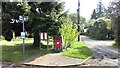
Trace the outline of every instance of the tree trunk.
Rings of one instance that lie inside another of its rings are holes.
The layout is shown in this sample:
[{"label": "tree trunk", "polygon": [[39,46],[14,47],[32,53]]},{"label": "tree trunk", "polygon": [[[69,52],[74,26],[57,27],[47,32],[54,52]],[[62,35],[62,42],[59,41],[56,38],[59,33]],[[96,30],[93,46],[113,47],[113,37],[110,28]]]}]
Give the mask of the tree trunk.
[{"label": "tree trunk", "polygon": [[117,37],[116,41],[119,48],[120,48],[120,22],[119,24],[120,19],[119,17],[117,24]]},{"label": "tree trunk", "polygon": [[116,44],[118,47],[119,49],[120,47],[120,31],[119,33],[120,29],[120,23],[119,22],[120,20],[118,16],[114,21],[115,27],[114,25],[115,29],[114,32],[115,30],[115,40]]},{"label": "tree trunk", "polygon": [[34,39],[33,46],[35,47],[39,47],[40,41],[39,31],[37,29],[34,33]]}]

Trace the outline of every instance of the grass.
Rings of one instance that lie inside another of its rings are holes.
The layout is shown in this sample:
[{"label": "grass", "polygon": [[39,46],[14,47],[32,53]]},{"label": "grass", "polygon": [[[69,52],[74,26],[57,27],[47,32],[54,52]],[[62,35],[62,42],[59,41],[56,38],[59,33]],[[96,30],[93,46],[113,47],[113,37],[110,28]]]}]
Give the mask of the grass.
[{"label": "grass", "polygon": [[115,48],[118,48],[118,44],[115,42],[111,45]]},{"label": "grass", "polygon": [[76,41],[71,47],[72,48],[68,48],[68,50],[64,52],[63,53],[64,56],[67,56],[75,58],[84,59],[89,58],[87,57],[93,56],[93,52],[87,47],[85,43],[81,41],[79,42]]},{"label": "grass", "polygon": [[[9,42],[4,40],[2,40],[1,39],[0,44],[2,44],[2,60],[0,57],[0,60],[4,61],[17,63],[18,62],[22,61],[27,58],[31,56],[33,56],[39,54],[42,56],[43,55],[50,53],[52,53],[51,50],[47,50],[43,49],[45,50],[41,50],[38,48],[34,48],[32,47],[33,39],[29,38],[26,38],[25,41],[25,54],[22,54],[22,39],[18,39],[20,38],[13,40]],[[83,59],[87,58],[93,54],[91,50],[87,47],[85,43],[81,41],[82,42],[75,42],[71,48],[68,48],[68,51],[63,52],[63,55],[68,56],[75,58],[78,58]],[[43,41],[42,40],[43,44],[47,44]],[[53,44],[51,43],[50,43],[51,45]]]},{"label": "grass", "polygon": [[49,50],[41,50],[38,48],[34,48],[32,47],[33,39],[26,39],[25,42],[25,54],[22,53],[22,39],[20,40],[21,39],[17,40],[14,40],[13,42],[13,40],[9,42],[4,40],[0,41],[1,44],[2,42],[2,59],[0,59],[0,60],[10,62],[14,62],[14,63],[22,61],[27,58],[34,55],[38,54],[43,55],[50,53],[52,52]]}]

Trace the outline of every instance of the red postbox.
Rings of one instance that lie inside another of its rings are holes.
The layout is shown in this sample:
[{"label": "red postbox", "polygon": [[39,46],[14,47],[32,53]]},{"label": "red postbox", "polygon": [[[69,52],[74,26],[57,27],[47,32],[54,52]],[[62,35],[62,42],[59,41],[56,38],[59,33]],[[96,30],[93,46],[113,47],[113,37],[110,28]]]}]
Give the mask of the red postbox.
[{"label": "red postbox", "polygon": [[60,48],[61,42],[61,41],[60,37],[56,37],[55,42],[55,48]]},{"label": "red postbox", "polygon": [[55,40],[54,45],[54,50],[57,51],[61,51],[62,47],[62,39],[61,35],[57,36],[56,36],[54,40]]}]

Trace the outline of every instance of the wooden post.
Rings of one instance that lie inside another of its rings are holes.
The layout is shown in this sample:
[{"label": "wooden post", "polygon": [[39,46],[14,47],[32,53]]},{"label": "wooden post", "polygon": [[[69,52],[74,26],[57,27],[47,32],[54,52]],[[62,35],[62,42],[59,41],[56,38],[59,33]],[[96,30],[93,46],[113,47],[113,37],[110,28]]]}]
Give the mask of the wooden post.
[{"label": "wooden post", "polygon": [[55,49],[55,36],[53,36],[53,49]]},{"label": "wooden post", "polygon": [[[78,0],[78,7],[77,11],[78,15],[78,32],[80,32],[80,0]],[[78,41],[80,41],[80,33],[78,36]]]},{"label": "wooden post", "polygon": [[49,49],[49,41],[48,32],[47,35],[47,49]]},{"label": "wooden post", "polygon": [[63,38],[61,34],[61,51],[63,51]]},{"label": "wooden post", "polygon": [[40,40],[39,48],[41,51],[41,31],[39,31],[39,34],[40,38],[39,36]]}]

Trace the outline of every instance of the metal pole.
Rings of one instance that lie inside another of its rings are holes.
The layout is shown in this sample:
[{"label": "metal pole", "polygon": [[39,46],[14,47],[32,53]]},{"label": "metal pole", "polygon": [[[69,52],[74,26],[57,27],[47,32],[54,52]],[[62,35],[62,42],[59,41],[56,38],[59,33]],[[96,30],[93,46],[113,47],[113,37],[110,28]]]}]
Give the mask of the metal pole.
[{"label": "metal pole", "polygon": [[[77,11],[78,15],[78,32],[80,32],[80,0],[78,0],[78,7]],[[78,41],[80,41],[80,33],[78,36]]]},{"label": "metal pole", "polygon": [[[23,55],[25,52],[25,39],[23,37]],[[23,27],[23,33],[25,31],[24,28],[24,17],[23,15],[23,19],[22,17],[23,21],[22,19]],[[22,5],[22,0],[20,0],[20,1]]]},{"label": "metal pole", "polygon": [[[25,52],[25,38],[23,38],[23,55]],[[24,27],[24,16],[23,19],[23,32],[25,32]]]}]

